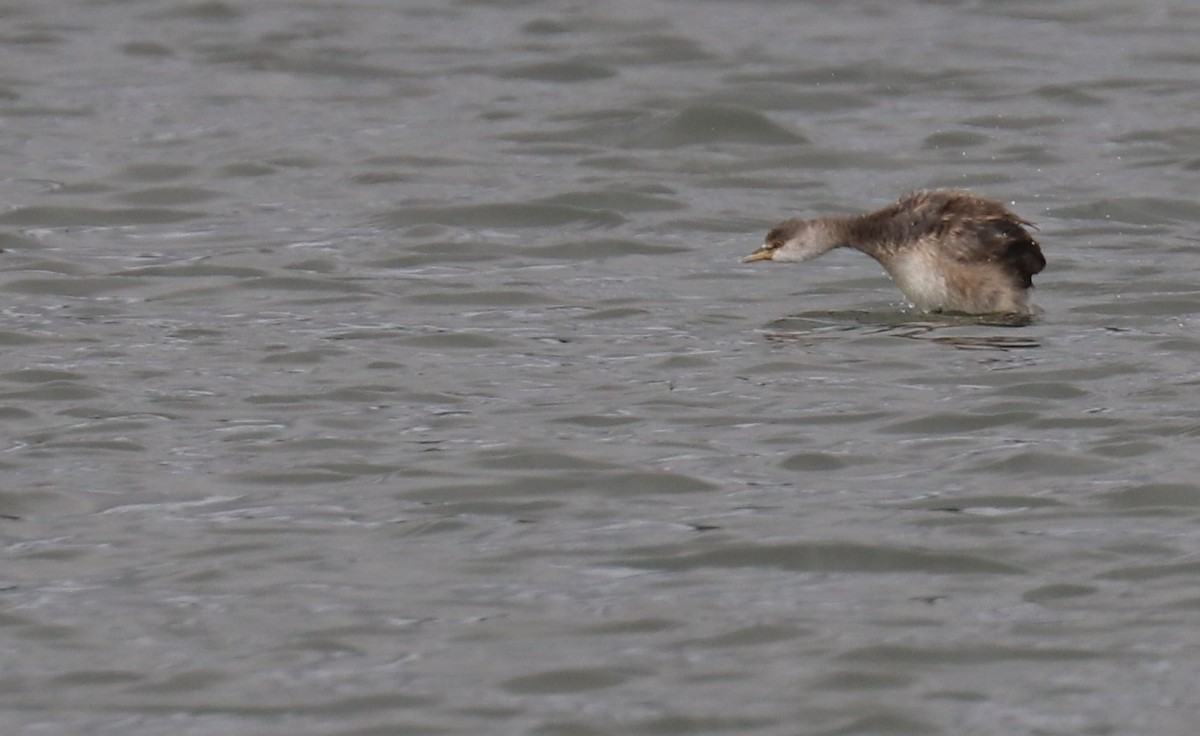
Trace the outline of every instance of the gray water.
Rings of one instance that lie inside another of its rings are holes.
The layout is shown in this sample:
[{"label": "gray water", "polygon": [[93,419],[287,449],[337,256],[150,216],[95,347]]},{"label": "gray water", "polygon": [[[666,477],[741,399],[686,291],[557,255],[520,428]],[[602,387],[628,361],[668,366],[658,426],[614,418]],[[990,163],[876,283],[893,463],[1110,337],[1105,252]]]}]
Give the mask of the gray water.
[{"label": "gray water", "polygon": [[[720,0],[224,2],[8,0],[0,3],[0,729],[6,734],[234,735],[365,734],[804,734],[1195,734],[1200,712],[1200,41],[1200,7],[1187,0],[733,2]],[[1050,265],[1036,280],[1044,317],[1023,328],[914,313],[872,260],[844,251],[805,265],[739,264],[776,219],[875,208],[916,187],[971,187],[1035,221]]]}]

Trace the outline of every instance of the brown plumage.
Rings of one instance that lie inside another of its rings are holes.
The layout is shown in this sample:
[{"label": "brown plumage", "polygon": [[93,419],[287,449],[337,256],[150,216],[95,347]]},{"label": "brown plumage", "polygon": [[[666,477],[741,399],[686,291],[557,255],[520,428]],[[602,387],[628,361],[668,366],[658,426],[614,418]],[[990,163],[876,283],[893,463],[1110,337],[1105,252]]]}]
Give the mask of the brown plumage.
[{"label": "brown plumage", "polygon": [[1028,301],[1033,277],[1046,266],[1040,246],[1026,228],[1033,226],[1001,203],[960,190],[917,191],[880,210],[860,216],[786,220],[770,230],[762,247],[743,260],[805,261],[838,247],[852,247],[878,260],[912,304],[925,311],[951,311],[978,314],[1032,314],[1037,309]]}]

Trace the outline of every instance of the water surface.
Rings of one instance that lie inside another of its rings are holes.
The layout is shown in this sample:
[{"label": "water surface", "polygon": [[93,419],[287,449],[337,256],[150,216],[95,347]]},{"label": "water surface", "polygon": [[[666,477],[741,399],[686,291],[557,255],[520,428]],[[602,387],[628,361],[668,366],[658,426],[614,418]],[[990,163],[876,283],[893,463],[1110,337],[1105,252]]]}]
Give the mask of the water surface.
[{"label": "water surface", "polygon": [[[58,5],[15,0],[0,5],[0,294],[0,531],[3,535],[1,716],[8,734],[914,734],[1194,734],[1200,658],[1200,494],[1195,447],[1200,436],[1200,268],[1198,10],[1183,2],[631,2],[101,2]],[[847,251],[796,267],[739,264],[777,219],[877,208],[910,188],[962,186],[999,198],[1036,223],[1050,266],[1036,279],[1043,318],[1025,327],[924,316],[909,309],[875,263]]]}]

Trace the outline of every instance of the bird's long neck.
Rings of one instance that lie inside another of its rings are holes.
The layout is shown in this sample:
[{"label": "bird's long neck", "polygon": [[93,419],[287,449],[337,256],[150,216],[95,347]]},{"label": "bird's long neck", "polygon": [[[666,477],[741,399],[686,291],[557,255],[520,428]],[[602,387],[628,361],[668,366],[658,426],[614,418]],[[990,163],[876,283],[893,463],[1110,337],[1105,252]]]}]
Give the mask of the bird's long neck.
[{"label": "bird's long neck", "polygon": [[881,263],[886,264],[894,254],[896,238],[890,221],[878,217],[876,213],[865,215],[827,218],[832,221],[830,227],[837,232],[841,240],[840,245],[853,248],[862,252]]},{"label": "bird's long neck", "polygon": [[814,241],[816,245],[816,252],[813,257],[841,247],[856,247],[853,236],[853,221],[857,218],[837,216],[822,216],[808,221],[810,230],[814,233]]}]

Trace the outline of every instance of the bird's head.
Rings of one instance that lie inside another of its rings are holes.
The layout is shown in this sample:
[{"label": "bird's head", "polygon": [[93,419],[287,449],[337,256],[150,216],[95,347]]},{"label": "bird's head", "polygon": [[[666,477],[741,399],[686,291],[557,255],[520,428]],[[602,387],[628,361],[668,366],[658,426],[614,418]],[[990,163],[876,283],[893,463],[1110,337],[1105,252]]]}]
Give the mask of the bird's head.
[{"label": "bird's head", "polygon": [[840,245],[837,235],[830,222],[823,218],[805,220],[796,218],[781,222],[769,231],[761,247],[743,259],[744,263],[765,260],[784,262],[798,262],[810,260]]}]

